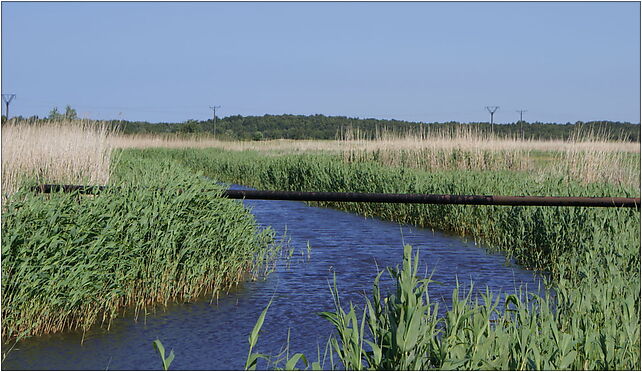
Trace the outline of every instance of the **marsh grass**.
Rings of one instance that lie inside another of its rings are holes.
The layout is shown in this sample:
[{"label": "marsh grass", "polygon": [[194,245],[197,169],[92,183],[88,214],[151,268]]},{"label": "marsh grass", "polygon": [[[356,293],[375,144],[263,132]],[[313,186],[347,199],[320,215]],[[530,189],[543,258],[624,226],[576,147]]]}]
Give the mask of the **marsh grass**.
[{"label": "marsh grass", "polygon": [[375,162],[388,166],[404,167],[428,171],[449,170],[499,171],[521,171],[535,173],[545,177],[552,173],[586,183],[598,182],[617,183],[634,187],[640,186],[640,144],[622,140],[604,141],[606,134],[579,130],[567,141],[556,140],[546,141],[513,137],[498,137],[471,129],[459,128],[455,130],[439,131],[422,130],[416,133],[399,134],[382,132],[375,140],[368,141],[352,136],[347,136],[347,144],[354,140],[362,146],[348,146],[342,153],[345,162]]},{"label": "marsh grass", "polygon": [[[338,156],[322,155],[292,155],[276,157],[264,157],[257,153],[248,152],[240,153],[212,149],[196,150],[175,150],[150,149],[135,151],[136,156],[149,159],[169,157],[181,162],[195,171],[203,172],[209,176],[230,182],[249,185],[260,188],[297,191],[314,191],[488,195],[535,195],[604,197],[608,196],[639,197],[639,190],[628,186],[603,183],[583,183],[558,175],[543,177],[522,172],[477,172],[460,170],[427,172],[399,167],[386,167],[374,162],[345,163]],[[639,212],[629,209],[568,207],[564,208],[530,207],[430,205],[373,203],[318,203],[368,216],[375,216],[389,220],[472,236],[478,240],[503,251],[521,264],[531,268],[548,271],[560,255],[584,244],[589,244],[604,227],[604,221],[608,220],[608,226],[628,237],[628,231],[638,231]]]},{"label": "marsh grass", "polygon": [[[177,164],[166,161],[145,161],[122,158],[112,177],[112,184],[120,187],[87,199],[74,193],[35,194],[24,191],[16,192],[7,204],[2,219],[2,337],[5,342],[18,338],[72,329],[88,330],[94,323],[109,327],[110,322],[122,312],[133,309],[136,316],[172,301],[189,301],[209,293],[214,298],[239,282],[265,274],[280,249],[273,244],[272,230],[258,231],[254,218],[240,203],[219,197],[222,188],[211,184]],[[213,190],[208,193],[201,192],[203,188]]]},{"label": "marsh grass", "polygon": [[339,133],[336,141],[306,140],[233,141],[222,141],[210,136],[195,136],[175,135],[153,136],[147,135],[119,136],[114,139],[114,146],[121,148],[173,148],[177,149],[198,148],[215,148],[233,151],[256,151],[271,156],[289,154],[316,154],[327,153],[341,156],[345,162],[375,162],[387,166],[404,167],[428,171],[449,170],[500,171],[520,171],[538,174],[544,176],[553,173],[570,177],[581,182],[615,182],[629,186],[639,186],[640,144],[622,140],[612,141],[601,140],[606,136],[590,131],[577,131],[570,140],[544,140],[513,137],[500,137],[471,128],[460,127],[454,130],[435,130],[425,129],[403,133],[381,130],[372,138],[367,138],[356,129],[347,128]]},{"label": "marsh grass", "polygon": [[[2,336],[4,340],[67,329],[88,329],[92,324],[109,322],[127,307],[141,312],[168,301],[193,298],[209,291],[213,297],[234,283],[265,271],[276,255],[271,232],[259,232],[247,212],[232,201],[204,197],[200,190],[214,186],[193,174],[200,172],[215,179],[258,187],[289,190],[418,193],[585,196],[639,196],[639,144],[608,142],[581,136],[569,142],[487,138],[476,134],[456,133],[397,138],[383,134],[375,141],[349,137],[338,141],[271,141],[227,143],[206,138],[123,137],[89,126],[95,141],[79,138],[41,153],[29,148],[29,130],[44,141],[58,138],[54,125],[48,128],[3,128]],[[640,216],[638,211],[619,209],[398,205],[365,203],[323,204],[365,215],[468,235],[496,247],[525,266],[549,272],[557,295],[554,299],[516,296],[506,303],[511,311],[497,313],[495,294],[480,306],[469,297],[455,296],[447,317],[440,320],[425,314],[413,321],[436,326],[432,338],[425,336],[428,357],[418,357],[415,348],[407,352],[406,333],[396,348],[376,341],[385,340],[397,310],[382,307],[378,315],[376,301],[371,302],[374,318],[366,307],[360,320],[356,311],[344,313],[338,300],[334,315],[324,315],[337,324],[338,342],[331,344],[335,352],[327,354],[334,368],[333,355],[344,355],[337,361],[355,368],[427,366],[456,369],[640,369]],[[107,183],[123,186],[123,192],[86,198],[73,194],[34,195],[18,189],[33,182]],[[82,143],[94,143],[85,152],[97,156],[85,163],[65,160]],[[140,148],[173,146],[176,150],[160,149],[109,151],[111,147]],[[286,356],[286,366],[293,368],[304,358]],[[381,350],[380,359],[366,339],[365,326],[374,338],[367,339]],[[57,165],[46,165],[46,156],[61,154]],[[406,296],[417,295],[408,279],[404,279]],[[141,189],[140,185],[164,187],[166,191]],[[109,166],[112,155],[122,159],[117,166]],[[349,346],[356,334],[361,348]],[[185,191],[180,195],[170,192],[177,187]],[[209,146],[237,151],[230,153]],[[431,305],[427,297],[421,306]]]},{"label": "marsh grass", "polygon": [[259,151],[269,155],[315,153],[340,154],[346,162],[374,161],[387,166],[400,166],[429,171],[440,170],[500,170],[523,171],[545,175],[554,172],[585,182],[617,182],[631,186],[639,186],[640,144],[624,141],[604,141],[601,134],[588,131],[578,131],[569,141],[526,139],[515,137],[500,137],[470,128],[461,127],[455,130],[435,130],[425,129],[403,133],[382,130],[372,139],[367,139],[356,129],[347,128],[339,133],[336,141],[317,140],[221,141],[211,136],[201,135],[123,135],[116,132],[107,123],[82,120],[33,123],[26,121],[10,121],[2,126],[2,188],[3,200],[25,182],[106,184],[109,178],[110,160],[113,148],[216,148],[235,151]]},{"label": "marsh grass", "polygon": [[[397,369],[420,367],[454,369],[640,369],[640,214],[636,209],[613,208],[416,205],[373,203],[328,203],[321,204],[365,215],[467,235],[501,251],[521,265],[547,273],[556,294],[554,298],[538,298],[527,292],[511,298],[508,313],[494,311],[499,294],[486,294],[488,301],[480,305],[469,295],[452,303],[446,318],[435,320],[426,310],[417,322],[435,325],[436,332],[426,338],[425,349],[399,347],[384,360],[383,351],[380,359],[368,360],[364,353],[377,350],[365,341],[361,327],[368,326],[370,319],[381,319],[380,329],[396,337],[399,327],[392,327],[392,314],[370,317],[369,309],[359,321],[357,310],[341,313],[337,300],[335,315],[325,315],[329,320],[340,325],[336,327],[337,342],[333,344],[334,351],[345,368],[376,368]],[[512,195],[599,196],[639,196],[639,189],[616,183],[595,182],[583,183],[565,175],[533,175],[526,172],[503,171],[479,172],[457,170],[428,172],[402,167],[389,167],[370,161],[347,163],[338,155],[294,155],[266,157],[254,152],[227,152],[215,149],[189,150],[131,150],[131,155],[143,159],[173,159],[195,171],[217,179],[261,188],[300,191],[334,191],[357,192]]]},{"label": "marsh grass", "polygon": [[[341,303],[336,278],[331,289],[335,310],[318,314],[334,326],[334,334],[328,338],[332,351],[311,364],[303,354],[297,353],[291,358],[273,359],[266,355],[249,352],[246,369],[256,367],[258,359],[265,359],[275,369],[294,370],[300,359],[302,367],[318,370],[329,364],[329,369],[362,370],[424,370],[433,369],[456,370],[635,370],[640,368],[639,284],[618,276],[613,284],[622,284],[629,301],[623,302],[608,297],[614,286],[601,286],[590,278],[582,279],[599,286],[575,288],[563,285],[553,298],[548,293],[543,296],[520,291],[502,297],[487,291],[474,295],[472,286],[463,294],[459,285],[453,290],[452,301],[444,315],[439,315],[439,302],[432,300],[429,295],[430,278],[421,279],[418,275],[419,254],[413,257],[411,246],[404,246],[402,268],[386,270],[397,286],[393,294],[382,295],[379,284],[383,270],[374,280],[371,299],[366,299],[365,307],[360,312],[351,302],[346,311]],[[250,345],[254,346],[268,309],[268,305],[257,322],[250,338]]]}]

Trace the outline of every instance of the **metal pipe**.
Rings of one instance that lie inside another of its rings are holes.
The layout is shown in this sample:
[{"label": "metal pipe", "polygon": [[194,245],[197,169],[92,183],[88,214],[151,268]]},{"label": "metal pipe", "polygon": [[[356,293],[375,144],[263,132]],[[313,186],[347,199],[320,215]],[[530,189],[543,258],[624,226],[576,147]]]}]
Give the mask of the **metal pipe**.
[{"label": "metal pipe", "polygon": [[[259,190],[224,190],[221,196],[233,199],[289,200],[294,201],[345,202],[403,203],[435,204],[474,205],[542,206],[571,206],[594,207],[624,207],[640,209],[640,198],[604,197],[566,197],[544,196],[505,196],[471,195],[425,194],[398,194],[374,193],[317,192],[281,191]],[[34,191],[45,193],[58,192],[78,192],[82,194],[96,194],[106,190],[107,186],[57,185],[45,184],[34,187]],[[215,190],[202,190],[204,192]]]},{"label": "metal pipe", "polygon": [[603,207],[639,207],[641,198],[583,197],[559,197],[537,196],[503,196],[469,195],[427,194],[400,194],[366,193],[316,192],[302,192],[255,190],[225,190],[224,195],[229,198],[244,199],[285,200],[308,201],[343,202],[406,203],[435,204],[476,205],[501,205],[524,206],[580,206]]}]

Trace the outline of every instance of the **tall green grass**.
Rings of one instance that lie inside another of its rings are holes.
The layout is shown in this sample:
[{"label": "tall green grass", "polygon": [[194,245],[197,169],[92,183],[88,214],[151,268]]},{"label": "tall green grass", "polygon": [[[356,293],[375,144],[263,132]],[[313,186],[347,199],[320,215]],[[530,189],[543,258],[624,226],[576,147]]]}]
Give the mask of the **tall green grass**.
[{"label": "tall green grass", "polygon": [[[190,300],[209,293],[214,296],[242,280],[265,273],[279,248],[273,244],[273,233],[269,230],[259,231],[253,217],[240,203],[220,197],[220,188],[191,173],[183,166],[169,160],[143,160],[124,156],[113,171],[112,181],[121,188],[92,196],[61,193],[46,195],[20,191],[13,195],[2,214],[2,336],[4,341],[40,334],[71,329],[87,330],[96,323],[107,324],[121,312],[133,308],[135,312],[151,310],[155,305],[177,300]],[[210,193],[200,192],[204,188],[215,189]]]},{"label": "tall green grass", "polygon": [[[171,158],[181,162],[190,168],[218,180],[243,184],[260,188],[305,191],[408,193],[507,195],[600,196],[639,196],[639,190],[628,187],[603,183],[583,184],[561,176],[542,177],[518,172],[447,171],[429,172],[402,168],[386,167],[373,162],[347,164],[338,157],[327,155],[293,155],[266,157],[253,152],[226,152],[214,149],[200,150],[177,150],[149,149],[145,150],[127,150],[139,157],[153,159]],[[605,244],[603,250],[625,249],[635,256],[639,243],[639,212],[631,209],[570,207],[555,208],[545,207],[469,206],[371,203],[325,203],[323,204],[369,216],[471,236],[500,250],[526,267],[558,273],[555,263],[561,260],[578,259],[586,251],[585,247]]]},{"label": "tall green grass", "polygon": [[[610,208],[560,207],[461,206],[360,203],[328,203],[327,205],[370,216],[468,235],[501,251],[526,267],[549,273],[557,298],[534,307],[517,305],[519,318],[507,322],[516,325],[511,336],[487,339],[480,346],[495,345],[487,349],[487,359],[473,357],[469,348],[476,344],[487,329],[475,317],[485,317],[482,308],[465,299],[460,310],[462,318],[470,318],[443,351],[453,355],[449,368],[568,369],[640,369],[640,213],[634,209]],[[131,153],[140,158],[157,159],[170,158],[220,181],[233,182],[261,188],[306,191],[330,191],[502,195],[605,196],[639,196],[640,190],[618,184],[577,182],[571,175],[559,174],[545,176],[519,172],[447,171],[428,172],[397,167],[387,167],[372,161],[347,163],[335,155],[293,155],[268,157],[250,152],[226,152],[218,150],[149,150]],[[489,355],[501,355],[509,351],[520,354],[512,359],[492,362]],[[387,366],[395,369],[416,366],[391,361]],[[449,340],[443,330],[438,339]],[[356,324],[341,326],[354,331]],[[412,347],[412,353],[424,353]],[[454,310],[461,302],[453,302]]]},{"label": "tall green grass", "polygon": [[[410,246],[405,246],[402,268],[388,269],[389,274],[396,284],[396,291],[386,296],[382,295],[378,284],[383,271],[374,280],[371,299],[367,299],[363,310],[359,310],[351,303],[346,311],[341,303],[336,281],[331,291],[336,310],[318,314],[334,325],[335,332],[328,340],[334,354],[328,354],[311,364],[305,356],[296,353],[291,359],[277,360],[270,368],[283,369],[282,363],[286,361],[285,370],[293,370],[297,364],[304,367],[355,370],[426,370],[431,369],[460,370],[640,370],[640,336],[639,315],[633,295],[624,303],[599,289],[575,289],[559,291],[555,298],[521,292],[503,297],[491,293],[487,290],[479,296],[473,296],[473,287],[463,294],[458,285],[453,291],[452,300],[445,315],[441,316],[438,310],[440,303],[431,299],[428,292],[431,280],[418,278],[419,254],[413,258]],[[269,356],[251,352],[257,338],[250,337],[250,351],[245,369],[255,369],[260,358],[272,362]],[[256,325],[252,334],[257,336],[265,318],[269,304]],[[629,296],[640,290],[639,286],[623,289]]]}]

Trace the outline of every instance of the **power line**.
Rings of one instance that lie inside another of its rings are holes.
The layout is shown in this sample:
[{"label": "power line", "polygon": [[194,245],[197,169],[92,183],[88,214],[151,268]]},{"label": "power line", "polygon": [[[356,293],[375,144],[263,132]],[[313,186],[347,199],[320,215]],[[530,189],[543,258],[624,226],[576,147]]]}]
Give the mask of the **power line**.
[{"label": "power line", "polygon": [[9,105],[11,101],[15,98],[16,94],[2,94],[2,98],[4,103],[5,103],[6,109],[6,113],[7,121],[9,118]]},{"label": "power line", "polygon": [[499,108],[499,106],[486,106],[487,111],[490,113],[491,117],[490,124],[491,122],[491,132],[493,132],[493,118],[494,114]]}]

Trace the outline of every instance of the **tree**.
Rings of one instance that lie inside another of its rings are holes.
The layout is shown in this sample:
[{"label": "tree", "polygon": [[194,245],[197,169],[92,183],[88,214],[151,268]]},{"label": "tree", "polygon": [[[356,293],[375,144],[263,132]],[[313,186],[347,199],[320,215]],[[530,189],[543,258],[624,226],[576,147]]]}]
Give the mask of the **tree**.
[{"label": "tree", "polygon": [[259,141],[264,139],[264,136],[262,132],[261,131],[257,131],[253,134],[252,139],[255,141]]},{"label": "tree", "polygon": [[197,121],[193,120],[188,120],[183,124],[182,124],[180,129],[178,130],[182,133],[194,133],[198,132],[199,127]]},{"label": "tree", "polygon": [[73,120],[77,119],[77,113],[75,109],[74,109],[69,105],[67,105],[65,109],[64,119],[69,120]]},{"label": "tree", "polygon": [[65,113],[63,114],[59,112],[57,107],[55,107],[50,111],[48,117],[46,117],[50,120],[74,120],[78,119],[77,113],[75,109],[74,109],[69,105],[68,104],[65,108]]},{"label": "tree", "polygon": [[57,107],[54,107],[49,113],[48,117],[47,118],[51,120],[58,120],[62,119],[62,114],[60,114]]}]

